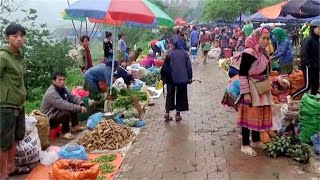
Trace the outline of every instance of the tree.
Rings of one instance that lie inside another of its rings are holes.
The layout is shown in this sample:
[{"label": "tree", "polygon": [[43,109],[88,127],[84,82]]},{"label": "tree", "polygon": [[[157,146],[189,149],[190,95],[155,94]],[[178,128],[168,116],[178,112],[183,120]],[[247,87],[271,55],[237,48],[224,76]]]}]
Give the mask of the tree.
[{"label": "tree", "polygon": [[[27,99],[30,100],[41,99],[41,95],[44,91],[50,85],[51,81],[50,76],[53,71],[66,71],[70,67],[74,66],[75,63],[68,54],[71,48],[70,44],[65,41],[59,41],[55,40],[54,36],[47,28],[46,24],[36,25],[37,16],[37,11],[33,9],[23,10],[25,9],[19,10],[10,9],[17,1],[6,0],[2,0],[0,3],[0,9],[1,13],[0,22],[0,45],[5,43],[5,38],[3,33],[5,28],[11,23],[18,23],[24,26],[27,30],[26,41],[22,51],[27,61],[27,71],[25,75],[25,83],[27,88],[28,94]],[[11,14],[16,12],[18,11],[22,14],[19,19],[10,19],[10,16],[1,16],[4,14]]]},{"label": "tree", "polygon": [[218,0],[212,1],[214,0],[208,0],[204,8],[202,15],[202,19],[205,20],[211,20],[221,18],[225,20],[231,20],[238,16],[239,16],[244,13],[253,13],[257,11],[259,9],[265,6],[271,5],[281,1],[283,0]]}]

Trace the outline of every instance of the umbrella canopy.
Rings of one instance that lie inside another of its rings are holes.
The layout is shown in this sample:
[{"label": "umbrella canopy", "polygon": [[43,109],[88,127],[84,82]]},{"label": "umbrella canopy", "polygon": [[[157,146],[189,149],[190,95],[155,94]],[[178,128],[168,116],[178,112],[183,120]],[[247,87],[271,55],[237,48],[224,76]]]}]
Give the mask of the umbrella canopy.
[{"label": "umbrella canopy", "polygon": [[177,17],[174,22],[176,26],[183,26],[189,24],[181,18],[179,17]]},{"label": "umbrella canopy", "polygon": [[[266,21],[270,20],[270,19],[264,16],[262,13],[258,12],[248,17],[247,19],[249,19],[253,21]],[[271,19],[271,21],[285,22],[290,21],[296,20],[296,18],[290,15],[286,15],[288,16],[278,16],[277,18],[273,19]]]},{"label": "umbrella canopy", "polygon": [[65,10],[68,16],[73,17],[88,17],[90,22],[96,23],[100,23],[121,25],[126,22],[133,23],[150,24],[149,25],[155,24],[158,26],[163,26],[172,27],[174,24],[172,19],[165,13],[159,8],[155,5],[147,0],[92,0],[79,0],[67,7]]},{"label": "umbrella canopy", "polygon": [[86,18],[80,17],[71,17],[66,14],[65,10],[64,9],[61,13],[61,16],[63,20],[71,20],[82,21],[86,21]]},{"label": "umbrella canopy", "polygon": [[283,7],[283,12],[287,14],[290,14],[296,17],[304,18],[311,17],[319,16],[320,14],[320,0],[289,0]]},{"label": "umbrella canopy", "polygon": [[288,2],[282,2],[278,4],[277,4],[267,7],[260,9],[259,11],[262,15],[268,19],[275,19],[280,16],[282,9],[282,7]]}]

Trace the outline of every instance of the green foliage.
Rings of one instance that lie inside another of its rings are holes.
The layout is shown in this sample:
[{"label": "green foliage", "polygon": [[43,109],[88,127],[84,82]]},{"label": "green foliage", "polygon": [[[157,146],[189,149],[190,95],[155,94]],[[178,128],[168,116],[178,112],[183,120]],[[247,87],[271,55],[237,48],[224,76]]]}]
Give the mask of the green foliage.
[{"label": "green foliage", "polygon": [[[14,9],[8,7],[15,7],[17,1],[1,1],[0,8],[1,15],[0,20],[0,45],[5,44],[4,29],[11,23],[18,23],[25,27],[27,31],[25,44],[22,51],[27,61],[27,71],[25,75],[25,84],[28,92],[26,106],[26,112],[29,112],[34,109],[39,109],[43,94],[50,85],[51,81],[50,75],[55,71],[62,71],[68,74],[67,70],[71,70],[70,80],[76,84],[80,84],[79,76],[75,76],[75,70],[70,69],[71,67],[75,67],[75,61],[68,55],[72,47],[67,41],[57,41],[49,29],[48,31],[46,24],[37,25],[36,23],[38,15],[36,9],[20,10],[18,6]],[[11,19],[11,14],[19,12],[19,19]],[[79,75],[81,75],[79,70]]]},{"label": "green foliage", "polygon": [[208,0],[206,4],[202,13],[202,19],[207,20],[211,20],[215,19],[222,18],[225,20],[231,20],[238,16],[239,16],[243,13],[253,13],[257,12],[260,8],[265,7],[282,1],[284,0],[218,0],[214,1]]}]

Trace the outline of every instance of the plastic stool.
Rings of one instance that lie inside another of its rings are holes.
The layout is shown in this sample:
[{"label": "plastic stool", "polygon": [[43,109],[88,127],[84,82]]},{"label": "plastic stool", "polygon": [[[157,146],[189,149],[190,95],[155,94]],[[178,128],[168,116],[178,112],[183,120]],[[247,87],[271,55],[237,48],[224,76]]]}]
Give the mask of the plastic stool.
[{"label": "plastic stool", "polygon": [[59,127],[54,128],[50,128],[49,139],[52,140],[56,139],[58,133],[59,134],[60,134],[62,129],[60,125]]}]

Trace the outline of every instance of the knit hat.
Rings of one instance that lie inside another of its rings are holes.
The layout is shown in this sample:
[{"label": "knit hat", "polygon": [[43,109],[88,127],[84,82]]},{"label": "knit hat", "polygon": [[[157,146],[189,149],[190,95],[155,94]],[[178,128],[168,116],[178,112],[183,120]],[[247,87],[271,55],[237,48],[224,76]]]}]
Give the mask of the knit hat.
[{"label": "knit hat", "polygon": [[319,26],[320,28],[320,19],[314,19],[316,20],[312,20],[310,24],[310,26]]}]

